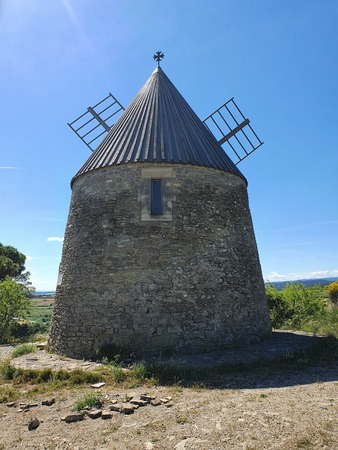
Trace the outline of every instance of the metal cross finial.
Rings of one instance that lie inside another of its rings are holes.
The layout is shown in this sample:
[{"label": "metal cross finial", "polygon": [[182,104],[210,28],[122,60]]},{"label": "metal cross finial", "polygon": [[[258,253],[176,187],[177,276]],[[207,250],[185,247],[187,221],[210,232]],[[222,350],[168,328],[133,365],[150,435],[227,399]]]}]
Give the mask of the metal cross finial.
[{"label": "metal cross finial", "polygon": [[158,62],[158,67],[160,66],[160,62],[164,57],[165,56],[163,52],[159,51],[158,51],[154,54],[153,59]]}]

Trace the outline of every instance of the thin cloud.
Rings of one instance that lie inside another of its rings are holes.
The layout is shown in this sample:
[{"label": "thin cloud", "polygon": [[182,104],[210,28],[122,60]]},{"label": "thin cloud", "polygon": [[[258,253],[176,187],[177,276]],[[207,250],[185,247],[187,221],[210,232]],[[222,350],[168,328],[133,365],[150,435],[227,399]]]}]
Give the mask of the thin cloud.
[{"label": "thin cloud", "polygon": [[62,237],[58,237],[52,236],[54,237],[48,237],[47,240],[49,242],[55,241],[58,242],[63,242],[64,238]]},{"label": "thin cloud", "polygon": [[0,166],[0,169],[5,170],[21,170],[21,168],[20,167],[12,166]]}]

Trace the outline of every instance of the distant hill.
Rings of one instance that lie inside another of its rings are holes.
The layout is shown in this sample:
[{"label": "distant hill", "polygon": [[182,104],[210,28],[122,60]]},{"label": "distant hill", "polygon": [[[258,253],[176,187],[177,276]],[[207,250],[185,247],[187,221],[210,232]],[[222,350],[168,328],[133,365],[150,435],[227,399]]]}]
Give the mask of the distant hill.
[{"label": "distant hill", "polygon": [[[294,283],[302,283],[304,286],[309,287],[316,285],[325,286],[329,284],[334,281],[338,281],[338,277],[327,277],[329,278],[308,279],[302,279],[298,280],[286,281],[271,282],[275,289],[280,290],[282,290],[287,284]],[[265,284],[270,284],[269,282]]]},{"label": "distant hill", "polygon": [[48,296],[53,296],[55,295],[55,291],[35,291],[34,293],[34,297],[46,296],[50,297]]}]

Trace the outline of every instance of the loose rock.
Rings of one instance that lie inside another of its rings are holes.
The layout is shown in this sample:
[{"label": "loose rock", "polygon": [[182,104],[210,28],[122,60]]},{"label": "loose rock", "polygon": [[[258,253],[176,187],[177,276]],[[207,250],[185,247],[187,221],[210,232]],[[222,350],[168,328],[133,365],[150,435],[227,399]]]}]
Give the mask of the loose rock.
[{"label": "loose rock", "polygon": [[105,386],[106,383],[104,382],[100,382],[90,385],[91,388],[100,388],[104,386]]},{"label": "loose rock", "polygon": [[55,398],[50,399],[44,400],[42,402],[42,405],[49,406],[53,405],[55,402]]},{"label": "loose rock", "polygon": [[135,408],[134,408],[130,406],[122,406],[121,410],[119,411],[122,413],[127,415],[129,414],[133,414]]},{"label": "loose rock", "polygon": [[117,404],[110,405],[110,410],[113,411],[120,412],[122,406],[123,405],[119,404],[115,403]]},{"label": "loose rock", "polygon": [[61,420],[66,422],[67,423],[71,423],[79,421],[82,421],[84,418],[84,413],[80,413],[78,414],[72,414],[61,418]]},{"label": "loose rock", "polygon": [[146,406],[149,402],[144,400],[140,400],[134,399],[136,400],[131,400],[130,403],[135,405],[142,406]]},{"label": "loose rock", "polygon": [[35,418],[32,418],[29,422],[28,426],[28,430],[31,431],[37,429],[39,427],[40,423],[39,419]]},{"label": "loose rock", "polygon": [[146,394],[141,394],[140,397],[140,399],[149,402],[147,403],[151,402],[151,401],[156,399],[156,396],[150,396]]},{"label": "loose rock", "polygon": [[98,418],[102,416],[102,410],[95,410],[91,411],[88,411],[87,415],[92,419],[94,419]]}]

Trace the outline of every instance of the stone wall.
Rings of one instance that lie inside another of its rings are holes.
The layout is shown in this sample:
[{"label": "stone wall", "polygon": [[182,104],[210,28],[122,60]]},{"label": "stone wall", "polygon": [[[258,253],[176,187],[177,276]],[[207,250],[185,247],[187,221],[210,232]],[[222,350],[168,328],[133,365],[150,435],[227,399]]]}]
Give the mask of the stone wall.
[{"label": "stone wall", "polygon": [[[95,170],[75,179],[60,268],[62,281],[57,290],[49,344],[54,351],[74,357],[90,357],[106,342],[134,351],[138,356],[169,351],[182,353],[212,350],[268,336],[271,332],[260,265],[248,203],[246,186],[243,179],[235,175],[211,168],[174,164],[142,164],[134,163]],[[163,178],[164,213],[167,217],[151,217],[145,209],[150,209],[150,179],[156,175]]]}]

